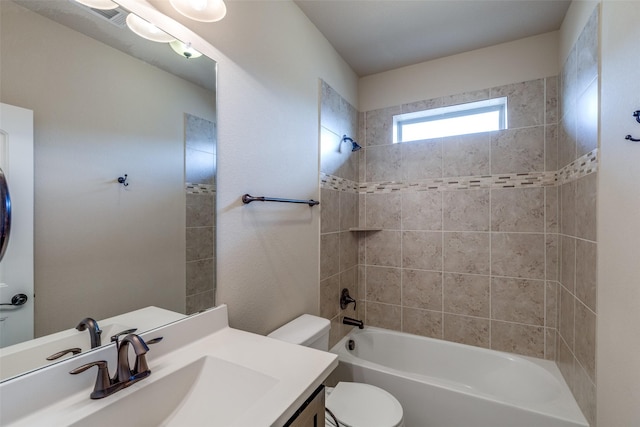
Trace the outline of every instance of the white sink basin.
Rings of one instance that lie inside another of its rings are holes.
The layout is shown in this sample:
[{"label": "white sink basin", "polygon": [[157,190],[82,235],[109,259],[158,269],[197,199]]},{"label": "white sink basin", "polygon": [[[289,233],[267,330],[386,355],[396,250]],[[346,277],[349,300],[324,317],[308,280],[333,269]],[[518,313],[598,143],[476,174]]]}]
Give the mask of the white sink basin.
[{"label": "white sink basin", "polygon": [[245,411],[267,394],[279,382],[275,378],[236,364],[211,356],[205,356],[153,382],[153,368],[151,376],[130,387],[131,393],[119,392],[102,400],[105,404],[110,399],[118,399],[73,424],[73,427],[89,426],[93,427],[134,426],[222,426],[230,424],[236,419],[244,415]]}]

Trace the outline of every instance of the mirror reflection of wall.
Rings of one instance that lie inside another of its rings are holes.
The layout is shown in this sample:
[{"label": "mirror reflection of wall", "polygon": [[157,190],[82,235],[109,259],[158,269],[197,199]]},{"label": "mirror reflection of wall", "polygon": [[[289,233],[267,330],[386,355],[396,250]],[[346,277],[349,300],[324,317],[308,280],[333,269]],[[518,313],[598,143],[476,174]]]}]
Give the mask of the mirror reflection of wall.
[{"label": "mirror reflection of wall", "polygon": [[[187,312],[186,222],[185,167],[185,113],[216,124],[215,91],[187,81],[68,28],[10,1],[1,1],[1,49],[2,65],[0,96],[2,102],[34,110],[35,136],[35,337],[74,327],[82,317],[105,318],[151,305],[182,313]],[[209,292],[209,306],[213,305],[213,270],[209,288],[196,293]],[[210,64],[211,80],[215,82],[215,63],[203,56]],[[119,185],[116,179],[126,173],[128,186]],[[167,47],[167,54],[186,62]],[[214,265],[212,246],[209,263]],[[212,216],[209,227],[213,228],[215,220]]]}]

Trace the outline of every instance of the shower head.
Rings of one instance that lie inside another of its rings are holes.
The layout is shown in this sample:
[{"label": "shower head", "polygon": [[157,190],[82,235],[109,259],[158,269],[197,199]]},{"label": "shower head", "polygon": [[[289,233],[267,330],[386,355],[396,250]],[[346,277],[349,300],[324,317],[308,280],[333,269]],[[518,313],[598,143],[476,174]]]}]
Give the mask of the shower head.
[{"label": "shower head", "polygon": [[352,145],[352,152],[358,151],[359,150],[362,148],[358,143],[351,138],[346,136],[347,135],[343,135],[341,142],[350,142]]}]

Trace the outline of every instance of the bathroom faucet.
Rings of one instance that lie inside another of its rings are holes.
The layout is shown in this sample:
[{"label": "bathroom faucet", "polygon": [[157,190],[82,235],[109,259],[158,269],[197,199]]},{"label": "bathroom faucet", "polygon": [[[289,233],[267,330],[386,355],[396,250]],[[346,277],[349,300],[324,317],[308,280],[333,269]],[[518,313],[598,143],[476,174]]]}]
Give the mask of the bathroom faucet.
[{"label": "bathroom faucet", "polygon": [[[115,341],[117,353],[117,369],[114,376],[110,378],[107,362],[103,360],[88,363],[69,372],[74,375],[81,373],[94,366],[98,366],[98,373],[93,391],[90,395],[91,399],[101,399],[127,387],[149,376],[151,372],[147,364],[145,356],[149,349],[146,343],[140,336],[133,334],[129,334],[118,343],[117,336],[115,336]],[[129,350],[129,346],[132,346],[136,355],[136,359],[133,371],[130,367],[128,355]],[[162,337],[150,340],[150,343],[155,343],[161,341]]]},{"label": "bathroom faucet", "polygon": [[341,291],[340,304],[341,309],[346,309],[349,304],[353,303],[354,305],[354,312],[356,309],[356,300],[350,296],[349,291],[346,287]]},{"label": "bathroom faucet", "polygon": [[363,321],[355,319],[348,317],[344,316],[343,319],[342,323],[348,325],[352,326],[356,326],[360,329],[364,329],[364,325]]},{"label": "bathroom faucet", "polygon": [[[117,371],[114,380],[117,382],[128,382],[127,386],[146,377],[151,373],[147,364],[145,355],[149,349],[147,345],[141,337],[135,334],[129,334],[117,344]],[[130,368],[128,354],[130,344],[133,347],[136,357],[134,368],[133,370]]]},{"label": "bathroom faucet", "polygon": [[90,337],[91,343],[91,348],[95,348],[101,346],[101,335],[102,331],[99,327],[97,322],[93,318],[87,317],[80,322],[75,328],[79,331],[83,331],[87,329],[89,330]]}]

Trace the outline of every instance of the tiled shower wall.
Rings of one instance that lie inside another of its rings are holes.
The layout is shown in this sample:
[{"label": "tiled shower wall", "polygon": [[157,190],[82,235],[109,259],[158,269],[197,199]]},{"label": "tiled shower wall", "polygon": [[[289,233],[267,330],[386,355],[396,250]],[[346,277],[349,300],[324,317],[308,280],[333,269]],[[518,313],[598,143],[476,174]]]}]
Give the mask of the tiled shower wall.
[{"label": "tiled shower wall", "polygon": [[215,204],[216,182],[216,140],[215,123],[189,114],[185,114],[185,177],[186,199],[186,314],[191,314],[214,305],[215,285]]},{"label": "tiled shower wall", "polygon": [[558,152],[560,217],[559,226],[560,259],[559,266],[559,315],[557,363],[564,377],[591,426],[596,424],[596,318],[597,314],[596,295],[596,263],[597,247],[596,224],[597,172],[572,176],[571,171],[583,164],[587,158],[597,158],[598,140],[598,96],[599,92],[598,69],[599,60],[598,47],[598,33],[599,9],[597,6],[564,64],[560,78],[559,139]]},{"label": "tiled shower wall", "polygon": [[[595,426],[596,218],[596,189],[598,154],[598,12],[597,8],[565,63],[560,77],[551,77],[360,113],[358,120],[358,140],[364,148],[352,154],[338,142],[343,133],[351,137],[355,127],[353,108],[323,81],[322,85],[321,130],[321,315],[332,320],[331,345],[348,332],[340,323],[342,315],[359,317],[370,325],[556,361],[590,424]],[[392,115],[502,96],[508,96],[508,130],[397,144],[392,143]],[[358,296],[358,311],[341,312],[338,303],[339,291],[345,286]],[[346,231],[354,225],[365,231]],[[356,264],[353,245],[358,244]],[[357,284],[353,279],[357,263]]]},{"label": "tiled shower wall", "polygon": [[[555,359],[557,303],[556,263],[557,258],[558,190],[555,184],[557,165],[557,77],[536,80],[366,112],[364,118],[365,161],[361,165],[360,221],[363,226],[382,230],[366,233],[360,244],[360,298],[365,302],[365,321],[371,325],[483,347],[550,359]],[[392,115],[496,97],[508,96],[508,130],[396,144],[392,144]]]},{"label": "tiled shower wall", "polygon": [[340,322],[343,316],[362,318],[361,302],[355,311],[352,303],[345,311],[340,308],[339,301],[341,289],[348,288],[352,297],[357,298],[358,268],[358,233],[348,230],[358,226],[358,205],[357,180],[359,152],[352,152],[350,143],[341,143],[343,135],[356,139],[358,127],[358,111],[322,80],[320,84],[321,98],[321,175],[347,184],[342,190],[323,185],[321,191],[321,222],[320,315],[331,320],[330,343],[332,347],[346,332],[348,328]]}]

